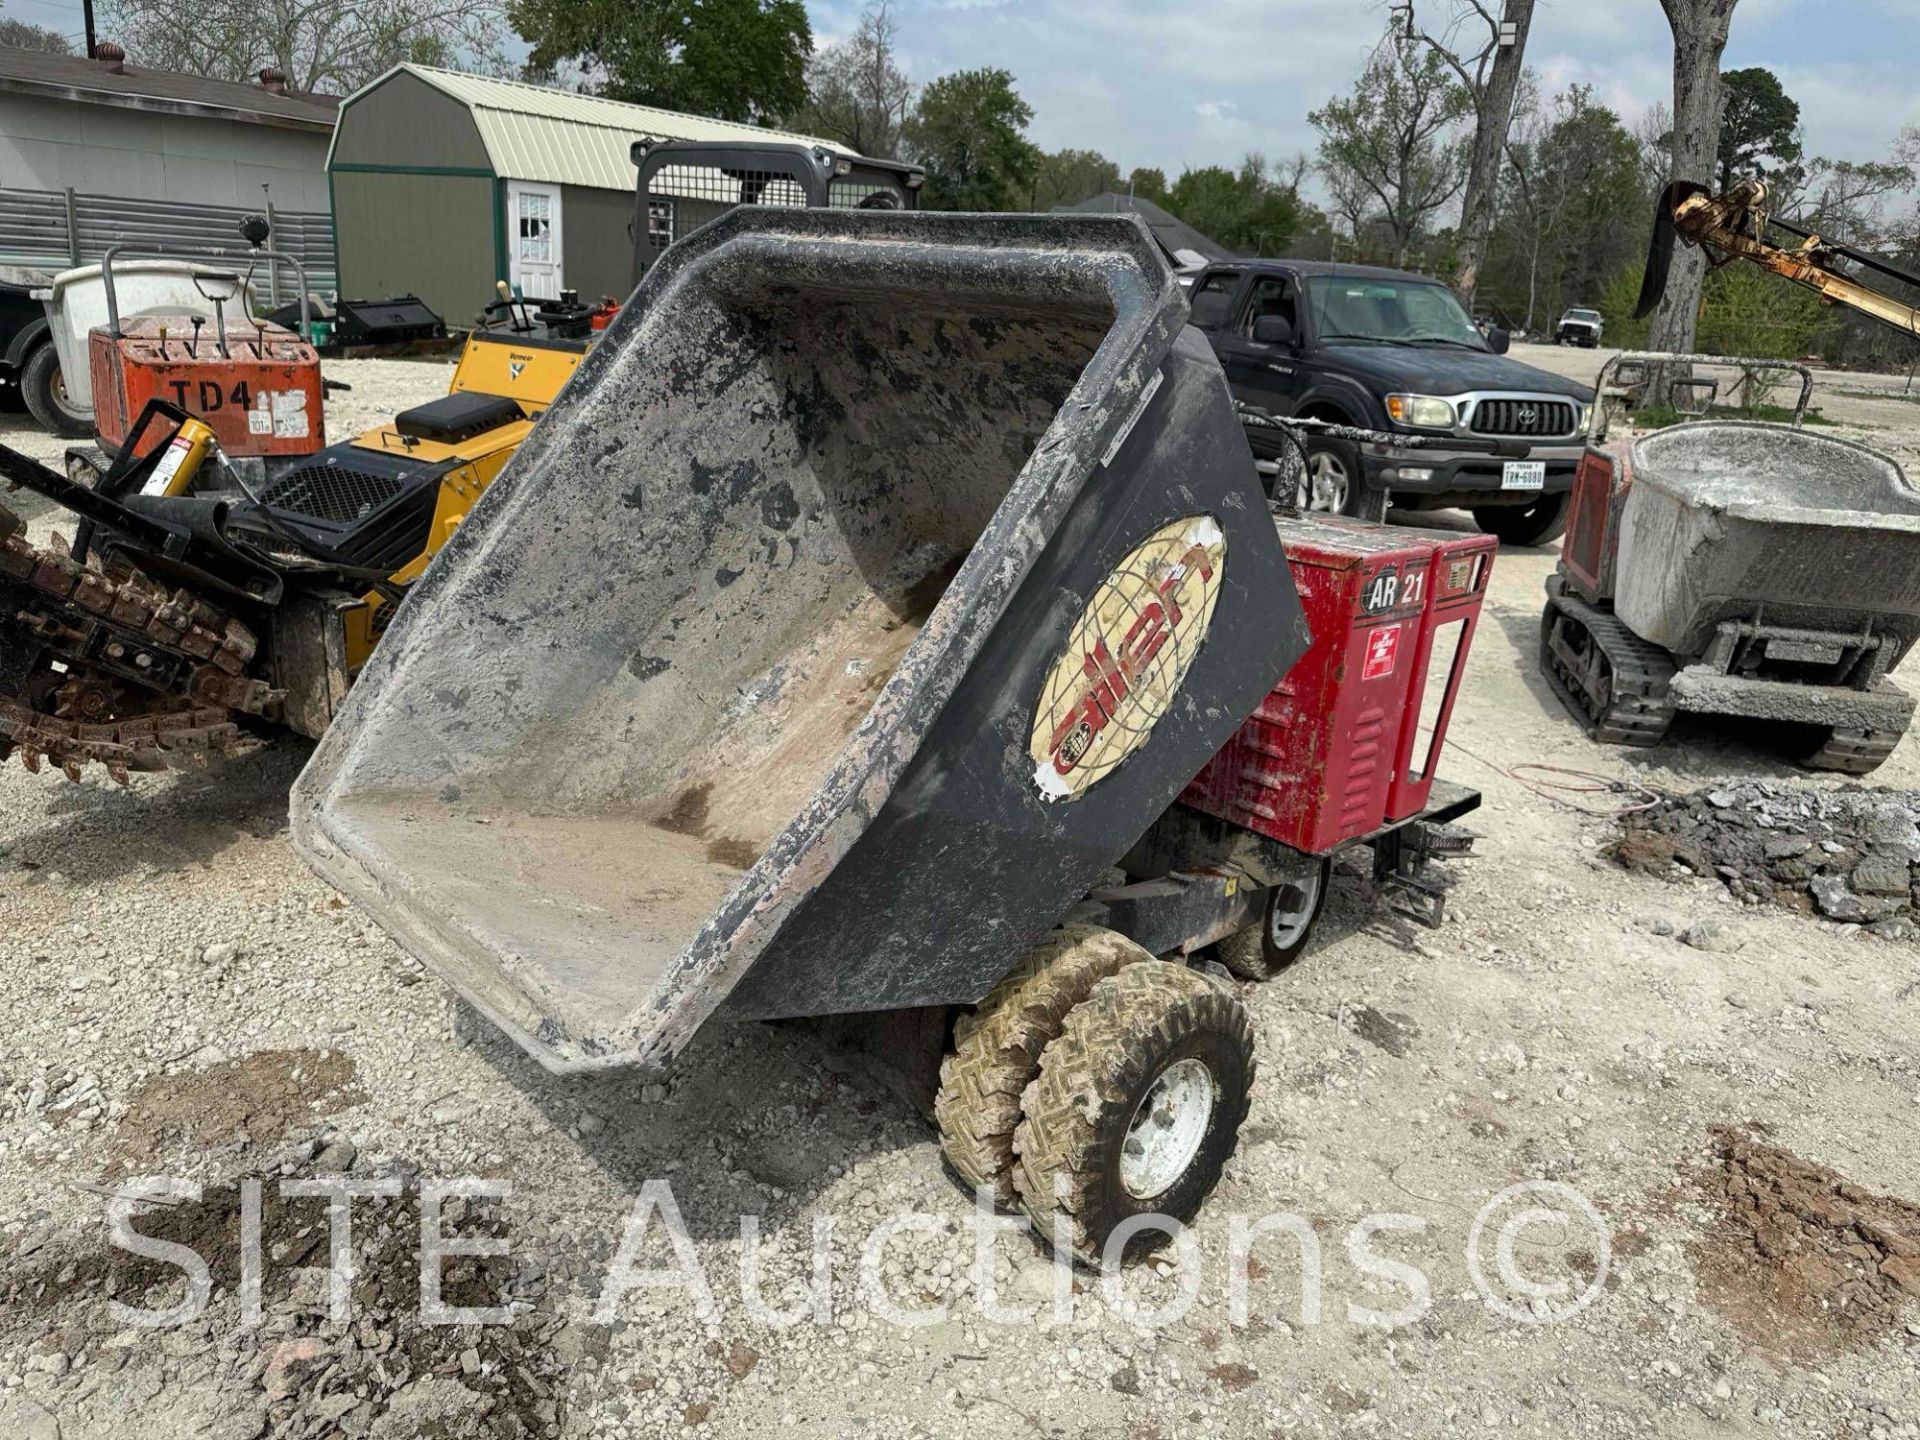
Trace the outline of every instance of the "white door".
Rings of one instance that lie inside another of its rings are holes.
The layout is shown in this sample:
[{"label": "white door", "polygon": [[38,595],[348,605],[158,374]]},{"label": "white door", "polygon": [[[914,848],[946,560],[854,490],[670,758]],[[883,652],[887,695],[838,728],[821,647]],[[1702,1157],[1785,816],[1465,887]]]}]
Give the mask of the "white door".
[{"label": "white door", "polygon": [[557,299],[563,287],[561,193],[559,185],[512,181],[508,187],[508,205],[510,283],[518,287],[522,295],[530,298]]}]

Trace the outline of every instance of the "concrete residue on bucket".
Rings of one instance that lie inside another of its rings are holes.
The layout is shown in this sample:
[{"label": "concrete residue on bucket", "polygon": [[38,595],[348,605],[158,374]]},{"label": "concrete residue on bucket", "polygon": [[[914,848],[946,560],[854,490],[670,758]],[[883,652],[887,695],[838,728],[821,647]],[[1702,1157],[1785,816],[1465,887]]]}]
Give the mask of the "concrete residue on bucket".
[{"label": "concrete residue on bucket", "polygon": [[1885,939],[1910,940],[1916,937],[1915,915],[1920,909],[1920,792],[1852,787],[1830,789],[1763,783],[1724,786],[1666,798],[1654,807],[1626,816],[1608,854],[1624,868],[1661,878],[1688,873],[1721,880],[1735,897],[1747,903],[1775,905],[1842,923],[1864,925]]}]

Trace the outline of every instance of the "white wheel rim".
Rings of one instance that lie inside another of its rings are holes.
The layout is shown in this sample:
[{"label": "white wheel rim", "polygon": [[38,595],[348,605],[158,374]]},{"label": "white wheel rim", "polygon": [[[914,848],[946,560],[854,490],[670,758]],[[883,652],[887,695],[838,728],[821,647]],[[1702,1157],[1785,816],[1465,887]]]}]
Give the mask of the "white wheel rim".
[{"label": "white wheel rim", "polygon": [[1204,1139],[1216,1102],[1216,1089],[1211,1073],[1201,1061],[1190,1058],[1181,1060],[1164,1071],[1140,1103],[1130,1123],[1120,1159],[1120,1179],[1123,1187],[1134,1199],[1148,1200],[1171,1189],[1191,1166]]},{"label": "white wheel rim", "polygon": [[1299,509],[1331,513],[1343,513],[1348,496],[1349,476],[1337,456],[1327,451],[1319,451],[1310,456],[1302,485],[1305,492],[1298,500]]},{"label": "white wheel rim", "polygon": [[[1309,879],[1297,886],[1282,886],[1276,893],[1269,911],[1269,940],[1279,950],[1289,950],[1299,943],[1311,925],[1323,881],[1322,869],[1316,867]],[[1290,892],[1298,895],[1298,900],[1290,902],[1287,898]]]}]

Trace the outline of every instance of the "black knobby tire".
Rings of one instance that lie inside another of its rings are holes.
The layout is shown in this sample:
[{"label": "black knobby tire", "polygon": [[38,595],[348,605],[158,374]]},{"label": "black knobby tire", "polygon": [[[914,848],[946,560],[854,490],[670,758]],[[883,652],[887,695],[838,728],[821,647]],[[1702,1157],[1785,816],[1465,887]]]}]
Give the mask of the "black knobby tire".
[{"label": "black knobby tire", "polygon": [[73,408],[62,380],[58,355],[52,343],[47,341],[35,349],[20,372],[20,386],[25,403],[36,421],[50,433],[65,438],[89,438],[94,432],[91,420]]},{"label": "black knobby tire", "polygon": [[[1087,1000],[1068,1015],[1062,1034],[1044,1051],[1038,1076],[1025,1094],[1016,1140],[1015,1182],[1023,1210],[1049,1244],[1066,1246],[1081,1263],[1098,1265],[1113,1230],[1134,1215],[1153,1214],[1187,1222],[1211,1192],[1237,1145],[1256,1071],[1254,1030],[1244,1005],[1221,985],[1177,963],[1159,962],[1128,967],[1096,985]],[[1171,1182],[1151,1194],[1134,1194],[1122,1179],[1122,1161],[1134,1120],[1162,1077],[1192,1072],[1188,1062],[1206,1074],[1212,1101],[1193,1149]],[[1129,1254],[1164,1241],[1164,1233],[1148,1229],[1128,1243]]]},{"label": "black knobby tire", "polygon": [[1281,885],[1271,890],[1258,922],[1219,942],[1218,950],[1222,963],[1237,978],[1263,982],[1291,967],[1305,953],[1330,888],[1331,858],[1323,858],[1306,886]]},{"label": "black knobby tire", "polygon": [[1807,768],[1856,775],[1870,775],[1890,756],[1901,738],[1899,732],[1831,727],[1810,727],[1808,737],[1799,747],[1798,760]]},{"label": "black knobby tire", "polygon": [[[1387,492],[1368,485],[1359,447],[1349,440],[1318,434],[1305,433],[1306,470],[1301,482],[1307,493],[1297,496],[1302,512],[1334,513],[1369,521],[1384,521],[1388,500]],[[1331,476],[1334,493],[1323,503],[1317,498],[1320,488],[1316,479],[1316,466],[1325,467]]]},{"label": "black knobby tire", "polygon": [[971,1188],[987,1187],[1002,1207],[1013,1207],[1016,1197],[1011,1177],[1014,1134],[1020,1119],[1022,1096],[1039,1072],[1042,1052],[1059,1036],[1070,1011],[1085,1000],[1099,982],[1129,965],[1155,959],[1149,952],[1115,932],[1092,926],[1068,925],[1048,934],[980,1003],[957,1020],[952,1049],[943,1062],[934,1111],[946,1159]]},{"label": "black knobby tire", "polygon": [[1561,537],[1567,527],[1571,494],[1544,495],[1527,505],[1473,507],[1471,513],[1479,529],[1505,543],[1520,546],[1535,546],[1547,544]]}]

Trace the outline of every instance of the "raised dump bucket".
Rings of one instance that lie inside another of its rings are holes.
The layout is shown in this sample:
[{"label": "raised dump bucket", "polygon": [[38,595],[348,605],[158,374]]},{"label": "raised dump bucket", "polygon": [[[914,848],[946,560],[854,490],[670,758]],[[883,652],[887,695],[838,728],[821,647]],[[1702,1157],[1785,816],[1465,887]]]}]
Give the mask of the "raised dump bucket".
[{"label": "raised dump bucket", "polygon": [[1218,367],[1146,233],[1132,217],[972,217],[740,209],[682,243],[659,262],[514,461],[413,591],[294,792],[294,840],[310,862],[550,1067],[663,1063],[722,1002],[750,1017],[817,1014],[974,1000],[1128,848],[1305,648],[1297,601]]},{"label": "raised dump bucket", "polygon": [[1740,422],[1699,422],[1653,432],[1634,442],[1633,484],[1621,511],[1616,610],[1635,632],[1684,656],[1702,652],[1722,620],[1762,618],[1776,625],[1849,632],[1870,625],[1909,644],[1920,631],[1920,496],[1891,459],[1856,444],[1788,427]]}]

